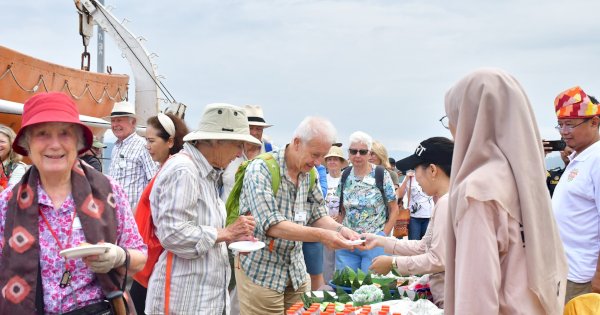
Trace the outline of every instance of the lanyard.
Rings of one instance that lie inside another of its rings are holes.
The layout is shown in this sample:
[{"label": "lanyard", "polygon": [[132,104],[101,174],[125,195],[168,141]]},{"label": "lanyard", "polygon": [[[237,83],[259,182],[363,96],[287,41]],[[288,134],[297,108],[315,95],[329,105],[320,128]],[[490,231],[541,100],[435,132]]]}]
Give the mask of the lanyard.
[{"label": "lanyard", "polygon": [[[67,260],[65,257],[65,270],[61,278],[59,286],[62,288],[66,288],[70,284],[71,276],[71,270],[76,269],[71,264],[67,265]],[[42,212],[40,208],[38,210],[46,225],[56,242],[60,250],[66,249],[61,243],[55,231],[53,230],[46,217]],[[69,246],[71,237],[73,233],[73,227],[74,221],[76,217],[76,209],[74,209],[69,231],[67,235],[67,240],[65,246]]]},{"label": "lanyard", "polygon": [[[53,230],[46,217],[39,208],[39,212],[43,219],[47,227],[51,233],[57,244],[60,250],[62,250],[66,248],[63,246],[54,230]],[[70,226],[70,230],[68,231],[66,244],[64,245],[68,246],[69,245],[73,230],[73,227],[74,221],[76,217],[76,211],[74,208],[73,215]]]}]

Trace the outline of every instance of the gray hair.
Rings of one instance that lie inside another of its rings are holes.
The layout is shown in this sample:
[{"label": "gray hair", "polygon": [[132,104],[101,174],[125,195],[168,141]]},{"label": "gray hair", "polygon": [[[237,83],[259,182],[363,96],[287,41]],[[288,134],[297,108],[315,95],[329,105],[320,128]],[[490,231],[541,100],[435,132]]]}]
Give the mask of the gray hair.
[{"label": "gray hair", "polygon": [[301,122],[294,132],[293,138],[298,138],[305,143],[315,139],[322,139],[327,141],[333,144],[336,138],[336,130],[332,123],[328,120],[324,118],[320,117],[308,116]]},{"label": "gray hair", "polygon": [[367,146],[368,150],[372,150],[373,141],[372,137],[366,133],[361,131],[357,131],[353,133],[352,133],[349,138],[349,147],[353,144],[364,144]]},{"label": "gray hair", "polygon": [[[18,145],[22,147],[29,155],[30,151],[29,144],[31,137],[31,128],[27,127],[23,130],[22,136],[18,140]],[[86,147],[86,142],[84,136],[84,131],[82,126],[75,124],[71,124],[73,127],[77,127],[78,130],[75,130],[75,135],[76,133],[77,139],[76,149],[79,153],[79,151]]]},{"label": "gray hair", "polygon": [[16,134],[13,129],[5,125],[1,124],[0,125],[0,134],[4,135],[8,138],[9,142],[9,152],[7,156],[7,160],[11,162],[18,162],[22,160],[22,156],[17,153],[12,149],[12,145],[15,139],[16,135]]}]

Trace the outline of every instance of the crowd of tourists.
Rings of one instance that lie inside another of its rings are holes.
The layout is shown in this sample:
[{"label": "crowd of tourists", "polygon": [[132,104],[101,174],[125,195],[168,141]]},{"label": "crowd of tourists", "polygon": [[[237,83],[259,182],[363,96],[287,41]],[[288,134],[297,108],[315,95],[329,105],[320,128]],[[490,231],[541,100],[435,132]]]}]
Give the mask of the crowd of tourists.
[{"label": "crowd of tourists", "polygon": [[[189,128],[182,117],[164,112],[139,122],[133,105],[127,101],[117,102],[107,118],[117,140],[110,154],[110,168],[102,169],[103,144],[81,120],[74,100],[60,92],[37,93],[24,104],[21,127],[17,131],[0,124],[0,156],[2,163],[0,182],[0,314],[283,314],[308,290],[326,290],[335,271],[347,268],[386,275],[393,271],[405,275],[428,274],[433,302],[447,314],[574,314],[579,307],[590,307],[600,296],[600,104],[578,86],[559,92],[554,101],[558,134],[567,147],[558,149],[541,137],[535,115],[524,89],[514,77],[500,69],[478,69],[458,81],[446,94],[442,124],[453,136],[422,139],[412,155],[396,161],[388,156],[387,148],[368,133],[357,129],[347,139],[339,139],[334,125],[325,117],[308,116],[300,122],[286,144],[276,147],[263,132],[274,125],[268,123],[260,105],[207,104],[196,128]],[[545,168],[545,154],[560,149],[566,167],[550,174]],[[403,220],[403,212],[409,227],[399,234],[398,223]],[[228,249],[229,244],[261,247]],[[145,125],[145,134],[136,133],[138,125]]]}]

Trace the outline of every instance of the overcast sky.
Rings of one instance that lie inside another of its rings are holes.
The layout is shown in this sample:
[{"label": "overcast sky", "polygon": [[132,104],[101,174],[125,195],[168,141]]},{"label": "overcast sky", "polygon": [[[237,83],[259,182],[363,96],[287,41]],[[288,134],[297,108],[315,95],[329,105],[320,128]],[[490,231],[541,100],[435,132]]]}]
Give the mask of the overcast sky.
[{"label": "overcast sky", "polygon": [[[349,134],[357,130],[363,130],[382,142],[397,158],[413,151],[420,141],[433,136],[451,136],[437,120],[444,115],[443,99],[446,91],[463,76],[479,67],[500,67],[514,75],[524,87],[535,110],[542,136],[548,139],[558,139],[552,101],[558,92],[579,84],[588,94],[600,96],[600,1],[558,0],[532,1],[401,1],[257,1],[178,1],[105,0],[117,18],[131,20],[126,25],[134,34],[144,36],[147,50],[160,56],[154,60],[166,86],[178,101],[188,105],[187,122],[192,129],[196,127],[204,107],[207,103],[258,104],[263,105],[266,120],[276,126],[265,130],[277,144],[285,144],[302,118],[308,115],[318,115],[330,118],[337,128],[339,140],[346,144]],[[55,63],[78,68],[82,49],[78,28],[78,19],[73,0],[49,1],[3,1],[0,5],[0,45]],[[113,73],[129,73],[130,69],[111,39],[107,38],[106,65],[112,65]],[[96,67],[93,55],[92,70]],[[91,48],[95,52],[95,41]]]}]

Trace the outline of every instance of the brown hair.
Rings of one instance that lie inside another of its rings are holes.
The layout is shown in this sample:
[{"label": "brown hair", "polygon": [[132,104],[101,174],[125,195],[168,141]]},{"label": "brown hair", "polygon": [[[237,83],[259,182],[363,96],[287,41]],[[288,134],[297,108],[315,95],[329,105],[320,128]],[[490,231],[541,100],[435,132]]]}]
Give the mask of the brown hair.
[{"label": "brown hair", "polygon": [[22,156],[14,151],[12,148],[12,146],[16,136],[16,134],[13,129],[5,125],[1,124],[0,125],[0,133],[6,135],[9,141],[9,152],[7,158],[8,161],[13,162],[18,162],[22,160]]},{"label": "brown hair", "polygon": [[[164,114],[172,120],[175,127],[175,135],[173,136],[174,144],[172,148],[170,148],[169,153],[171,155],[176,153],[180,151],[183,147],[183,137],[190,132],[184,121],[175,115],[170,113]],[[157,135],[165,141],[167,141],[171,136],[167,132],[160,122],[157,116],[152,116],[147,120],[147,124],[153,127],[159,131]]]}]

